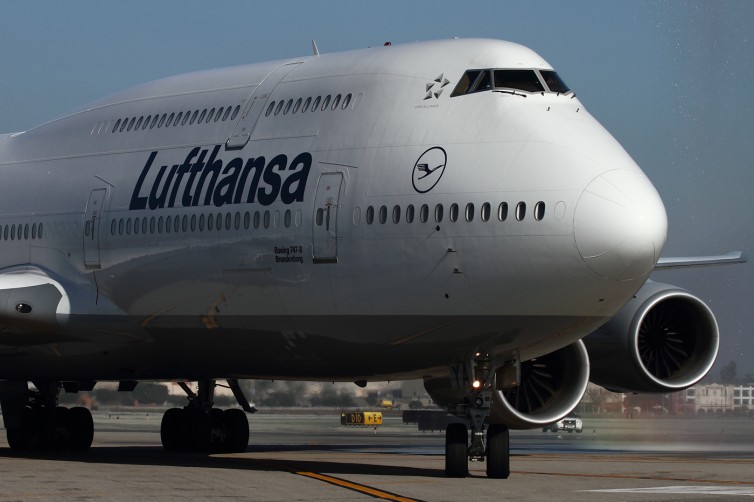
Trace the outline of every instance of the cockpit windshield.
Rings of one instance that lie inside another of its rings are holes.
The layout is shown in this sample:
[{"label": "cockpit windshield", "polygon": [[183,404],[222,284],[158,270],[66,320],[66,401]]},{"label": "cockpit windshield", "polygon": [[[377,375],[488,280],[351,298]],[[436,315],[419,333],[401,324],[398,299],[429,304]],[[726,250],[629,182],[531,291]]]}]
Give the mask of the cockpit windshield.
[{"label": "cockpit windshield", "polygon": [[516,69],[474,69],[466,71],[459,81],[451,95],[451,97],[490,90],[511,91],[524,91],[528,93],[543,93],[547,92],[565,94],[571,91],[554,70]]}]

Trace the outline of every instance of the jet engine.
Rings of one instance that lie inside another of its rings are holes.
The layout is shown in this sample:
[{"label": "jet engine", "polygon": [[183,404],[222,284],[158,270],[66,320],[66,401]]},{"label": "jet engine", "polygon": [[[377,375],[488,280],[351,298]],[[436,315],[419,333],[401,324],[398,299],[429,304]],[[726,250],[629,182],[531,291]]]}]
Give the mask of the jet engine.
[{"label": "jet engine", "polygon": [[[504,424],[513,429],[526,429],[537,428],[560,420],[576,407],[585,392],[589,379],[589,360],[586,349],[582,341],[578,341],[570,345],[549,354],[521,363],[520,380],[519,385],[509,389],[497,389],[493,391],[490,415],[489,419],[491,423]],[[452,388],[450,377],[425,379],[425,387],[437,404],[452,410],[459,404],[464,404],[464,390]]]},{"label": "jet engine", "polygon": [[682,390],[696,383],[709,371],[716,358],[719,342],[719,332],[715,318],[710,309],[698,298],[680,288],[662,283],[648,282],[639,291],[619,312],[613,319],[583,339],[589,352],[592,382],[613,391],[624,392],[660,393]]}]

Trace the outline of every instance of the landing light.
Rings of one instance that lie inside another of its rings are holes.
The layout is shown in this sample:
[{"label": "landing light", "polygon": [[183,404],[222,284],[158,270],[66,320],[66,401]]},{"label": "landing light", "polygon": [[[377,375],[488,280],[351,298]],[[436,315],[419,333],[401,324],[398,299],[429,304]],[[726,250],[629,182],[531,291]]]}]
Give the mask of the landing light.
[{"label": "landing light", "polygon": [[481,381],[479,380],[475,380],[472,384],[473,389],[476,389],[474,390],[481,388]]}]

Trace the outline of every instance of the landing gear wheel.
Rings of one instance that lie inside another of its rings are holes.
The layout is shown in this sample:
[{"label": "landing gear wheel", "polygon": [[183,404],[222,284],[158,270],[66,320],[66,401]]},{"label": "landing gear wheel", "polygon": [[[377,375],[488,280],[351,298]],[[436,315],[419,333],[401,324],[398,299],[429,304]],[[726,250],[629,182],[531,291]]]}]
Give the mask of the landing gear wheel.
[{"label": "landing gear wheel", "polygon": [[492,424],[488,427],[487,434],[487,445],[486,470],[488,478],[503,479],[508,479],[510,472],[509,429],[504,425]]},{"label": "landing gear wheel", "polygon": [[445,465],[445,473],[446,477],[461,478],[468,476],[468,434],[466,425],[461,423],[453,423],[448,425],[446,432]]},{"label": "landing gear wheel", "polygon": [[248,448],[249,434],[249,426],[248,419],[244,411],[239,409],[229,409],[224,411],[223,418],[227,429],[226,444],[226,451],[233,453],[238,453],[243,452]]},{"label": "landing gear wheel", "polygon": [[75,407],[68,410],[67,417],[67,427],[68,431],[67,440],[67,446],[71,449],[79,451],[84,451],[90,448],[93,440],[94,430],[94,426],[91,413],[88,408],[80,407]]},{"label": "landing gear wheel", "polygon": [[165,450],[171,452],[179,451],[184,449],[185,435],[185,429],[184,410],[179,408],[170,408],[164,414],[161,423],[161,441]]}]

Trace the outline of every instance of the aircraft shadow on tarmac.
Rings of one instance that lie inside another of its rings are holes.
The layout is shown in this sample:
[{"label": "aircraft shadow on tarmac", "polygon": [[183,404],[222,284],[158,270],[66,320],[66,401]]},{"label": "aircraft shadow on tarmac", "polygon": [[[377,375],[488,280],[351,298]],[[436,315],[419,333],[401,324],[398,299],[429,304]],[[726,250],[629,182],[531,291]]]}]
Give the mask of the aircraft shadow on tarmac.
[{"label": "aircraft shadow on tarmac", "polygon": [[349,475],[354,474],[424,477],[445,477],[443,468],[433,469],[419,468],[400,465],[389,465],[378,463],[352,463],[349,458],[341,462],[298,459],[293,455],[288,459],[253,458],[254,453],[321,451],[346,452],[355,450],[368,449],[378,458],[379,450],[374,450],[374,445],[349,445],[255,445],[242,454],[198,453],[170,453],[157,446],[144,446],[92,447],[88,452],[76,453],[50,450],[17,452],[6,448],[0,448],[0,457],[52,461],[123,465],[188,467],[232,469],[259,471],[308,472]]}]

